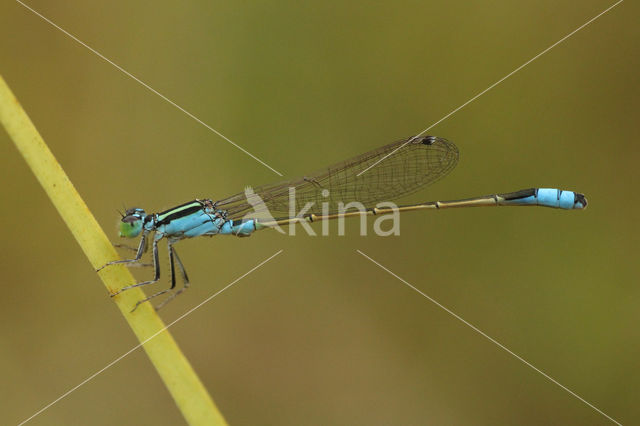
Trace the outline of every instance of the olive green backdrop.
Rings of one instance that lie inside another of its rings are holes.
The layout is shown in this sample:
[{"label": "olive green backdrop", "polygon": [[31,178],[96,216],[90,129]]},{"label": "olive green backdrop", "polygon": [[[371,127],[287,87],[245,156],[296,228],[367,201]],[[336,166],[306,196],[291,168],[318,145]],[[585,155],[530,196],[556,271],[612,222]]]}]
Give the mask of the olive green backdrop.
[{"label": "olive green backdrop", "polygon": [[[639,104],[638,5],[625,2],[428,132],[455,141],[461,152],[459,165],[446,179],[404,201],[456,198],[551,185],[586,193],[589,209],[569,212],[546,209],[469,209],[404,215],[399,237],[358,236],[358,220],[347,223],[347,236],[309,237],[301,229],[295,238],[264,230],[246,239],[220,237],[183,242],[177,247],[192,279],[193,288],[160,313],[169,322],[282,248],[285,252],[174,326],[172,332],[231,425],[544,424],[610,424],[607,419],[415,292],[356,252],[361,250],[623,424],[640,423],[638,246]],[[31,0],[29,5],[290,178],[421,131],[612,4],[608,1],[464,2],[137,2],[51,2]],[[0,5],[0,70],[100,223],[116,238],[117,208],[136,206],[156,211],[199,197],[218,198],[280,178],[17,3],[8,1]],[[0,424],[17,424],[134,346],[137,342],[84,256],[3,130],[0,134],[2,292],[0,298]],[[184,421],[143,352],[136,351],[30,422],[35,424],[180,424]],[[139,279],[152,271],[134,270]]]}]

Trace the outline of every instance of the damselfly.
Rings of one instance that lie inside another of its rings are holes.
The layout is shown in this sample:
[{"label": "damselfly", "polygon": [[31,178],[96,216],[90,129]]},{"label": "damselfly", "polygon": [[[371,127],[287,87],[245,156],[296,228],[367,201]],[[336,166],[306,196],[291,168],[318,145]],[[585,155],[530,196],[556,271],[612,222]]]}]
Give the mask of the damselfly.
[{"label": "damselfly", "polygon": [[[230,235],[246,237],[258,230],[305,222],[313,222],[354,216],[387,214],[415,210],[491,206],[540,206],[564,209],[584,209],[588,204],[583,194],[557,189],[537,188],[451,201],[437,201],[393,207],[374,207],[378,202],[395,200],[412,193],[442,178],[455,167],[458,159],[458,151],[455,145],[447,139],[431,136],[404,139],[323,169],[300,178],[254,188],[221,200],[197,199],[160,213],[147,214],[142,208],[130,208],[121,216],[120,237],[134,238],[142,234],[134,259],[111,261],[98,270],[110,265],[139,263],[148,246],[148,240],[152,238],[152,256],[155,273],[153,279],[124,287],[112,296],[132,288],[156,283],[160,278],[158,243],[163,238],[167,239],[170,270],[170,287],[157,292],[136,303],[134,310],[142,303],[168,292],[173,292],[157,309],[161,307],[189,287],[189,280],[184,267],[173,246],[178,241],[199,236]],[[175,292],[176,283],[175,264],[182,275],[183,286]],[[256,212],[259,206],[271,216],[261,219]],[[359,202],[362,208],[353,208],[353,202]],[[303,214],[294,213],[303,210]]]}]

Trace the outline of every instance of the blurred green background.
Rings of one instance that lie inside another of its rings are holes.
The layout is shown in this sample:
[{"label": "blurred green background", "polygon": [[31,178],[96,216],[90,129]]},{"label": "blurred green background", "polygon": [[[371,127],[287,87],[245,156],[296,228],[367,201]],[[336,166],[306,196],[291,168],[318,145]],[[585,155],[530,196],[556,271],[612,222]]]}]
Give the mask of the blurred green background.
[{"label": "blurred green background", "polygon": [[[553,186],[585,192],[590,203],[586,211],[567,212],[548,209],[469,209],[404,215],[400,237],[358,236],[358,221],[347,222],[347,237],[284,236],[267,230],[248,238],[219,237],[182,242],[178,247],[192,279],[192,289],[160,313],[168,323],[282,248],[285,252],[174,326],[172,332],[231,425],[544,424],[610,424],[607,419],[359,255],[358,248],[620,422],[640,424],[638,247],[639,105],[638,5],[625,2],[430,131],[457,143],[461,162],[448,178],[404,201],[459,198],[537,186]],[[421,131],[613,3],[604,1],[468,2],[102,2],[31,2],[32,7],[290,178]],[[0,4],[0,70],[102,226],[116,239],[117,208],[139,206],[155,212],[198,197],[221,198],[251,186],[278,180],[277,176],[17,3]],[[3,242],[0,246],[3,286],[0,301],[0,423],[15,425],[137,344],[104,287],[3,130],[0,134]],[[30,424],[180,424],[184,421],[142,350],[136,351],[34,419]],[[149,277],[150,270],[133,270],[138,278]]]}]

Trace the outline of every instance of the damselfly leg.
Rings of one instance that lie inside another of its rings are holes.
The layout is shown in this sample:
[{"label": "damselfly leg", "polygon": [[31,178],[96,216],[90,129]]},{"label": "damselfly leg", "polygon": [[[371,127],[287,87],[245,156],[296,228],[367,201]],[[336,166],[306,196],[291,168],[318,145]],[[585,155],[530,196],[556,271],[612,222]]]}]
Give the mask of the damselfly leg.
[{"label": "damselfly leg", "polygon": [[[176,287],[175,267],[174,263],[177,262],[183,279],[184,285],[179,291],[173,294],[166,300],[154,308],[157,310],[161,309],[166,303],[174,298],[188,287],[188,278],[183,265],[174,249],[171,241],[167,242],[170,266],[170,278],[171,286],[168,288],[157,292],[137,302],[131,312],[135,311],[139,305],[161,295],[172,291]],[[145,285],[152,284],[158,281],[160,277],[160,275],[157,252],[157,240],[155,240],[153,246],[155,270],[156,272],[154,280],[143,282],[122,288],[120,292],[124,291],[128,289]]]},{"label": "damselfly leg", "polygon": [[[172,278],[172,285],[171,289],[175,288],[175,275],[173,259],[175,258],[175,261],[181,274],[183,282],[183,286],[177,291],[169,296],[165,300],[155,307],[156,310],[159,310],[179,295],[189,288],[189,280],[185,269],[178,255],[176,250],[170,244],[170,254],[173,256],[171,260],[170,266],[170,270]],[[145,301],[150,299],[148,297]],[[145,302],[142,301],[138,303]],[[156,295],[151,296],[155,297]]]},{"label": "damselfly leg", "polygon": [[[158,253],[158,240],[154,240],[152,248],[153,263],[155,272],[153,280],[141,282],[124,287],[115,293],[111,294],[111,298],[129,289],[133,288],[147,285],[152,284],[156,282],[160,279],[160,271]],[[117,261],[111,262],[111,264],[124,263],[129,262],[129,260],[124,260],[122,261]]]},{"label": "damselfly leg", "polygon": [[[109,262],[97,269],[96,268],[96,272],[101,270],[108,266],[118,264],[135,264],[139,262],[142,256],[147,249],[147,233],[144,233],[141,237],[141,239],[137,249],[133,249],[133,247],[122,245],[127,248],[132,249],[137,252],[135,258],[131,259],[118,260]],[[117,247],[120,245],[114,245]]]}]

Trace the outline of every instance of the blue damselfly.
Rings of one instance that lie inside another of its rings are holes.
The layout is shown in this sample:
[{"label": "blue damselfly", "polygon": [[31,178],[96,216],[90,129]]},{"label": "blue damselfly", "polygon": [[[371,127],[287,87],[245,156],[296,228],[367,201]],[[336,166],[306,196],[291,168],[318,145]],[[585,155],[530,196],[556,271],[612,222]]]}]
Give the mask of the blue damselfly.
[{"label": "blue damselfly", "polygon": [[[196,199],[163,212],[147,214],[142,208],[127,209],[120,222],[120,236],[130,238],[141,237],[134,259],[111,261],[99,269],[116,264],[138,264],[148,246],[148,241],[152,239],[152,256],[155,274],[153,279],[126,286],[111,296],[132,288],[156,283],[160,278],[158,243],[162,238],[167,238],[170,267],[170,287],[157,292],[138,302],[135,306],[174,289],[176,285],[175,264],[179,269],[184,285],[161,304],[158,309],[189,287],[189,280],[184,267],[173,246],[178,241],[199,236],[230,235],[247,237],[258,230],[305,222],[312,222],[363,215],[379,215],[416,210],[492,206],[541,206],[568,210],[585,208],[588,203],[582,194],[564,190],[545,188],[533,188],[518,191],[450,201],[436,201],[393,207],[374,207],[377,203],[394,200],[410,194],[442,178],[456,166],[459,152],[453,143],[443,138],[431,136],[423,136],[403,139],[300,178],[254,188],[217,201],[210,199]],[[261,218],[255,213],[259,205],[270,214],[268,218]],[[361,208],[353,208],[353,202],[358,202]],[[300,210],[305,214],[296,214]]]}]

